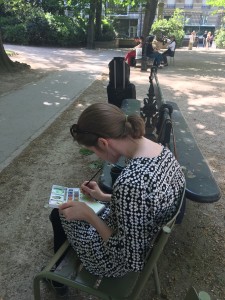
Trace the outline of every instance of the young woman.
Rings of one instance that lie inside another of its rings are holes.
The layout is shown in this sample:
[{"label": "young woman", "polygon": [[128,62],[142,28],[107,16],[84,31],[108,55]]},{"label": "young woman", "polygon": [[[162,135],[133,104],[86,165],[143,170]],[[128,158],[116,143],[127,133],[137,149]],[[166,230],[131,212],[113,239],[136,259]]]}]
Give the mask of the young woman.
[{"label": "young woman", "polygon": [[144,52],[146,52],[143,54],[146,54],[146,57],[153,58],[154,58],[154,62],[153,65],[158,67],[161,68],[161,66],[160,65],[163,59],[162,54],[157,51],[153,46],[152,44],[154,39],[154,36],[148,36],[146,39]]},{"label": "young woman", "polygon": [[71,202],[61,205],[60,209],[54,209],[50,218],[52,222],[55,235],[55,252],[66,237],[77,253],[85,268],[95,275],[119,277],[130,271],[140,271],[143,267],[145,258],[152,241],[163,224],[170,220],[177,210],[180,202],[185,180],[179,164],[167,148],[144,137],[145,131],[145,125],[141,117],[137,115],[126,116],[118,107],[107,103],[97,103],[90,106],[83,111],[78,120],[71,128],[71,133],[75,141],[93,151],[103,160],[116,163],[121,156],[127,157],[127,164],[113,185],[112,194],[106,194],[101,190],[96,182],[92,181],[87,185],[87,181],[82,184],[81,188],[83,192],[98,200],[108,202],[109,206],[100,215],[96,215],[92,209],[82,202]]},{"label": "young woman", "polygon": [[167,56],[172,56],[173,58],[176,46],[176,43],[175,36],[171,36],[168,42],[169,42],[167,49],[168,48],[163,54],[162,53],[164,64],[164,66],[168,66]]}]

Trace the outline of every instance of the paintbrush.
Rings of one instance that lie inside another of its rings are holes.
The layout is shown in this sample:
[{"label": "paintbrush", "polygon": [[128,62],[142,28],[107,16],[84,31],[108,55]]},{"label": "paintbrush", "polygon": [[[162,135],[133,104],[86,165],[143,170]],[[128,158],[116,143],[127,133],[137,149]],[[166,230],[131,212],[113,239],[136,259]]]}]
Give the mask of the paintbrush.
[{"label": "paintbrush", "polygon": [[88,185],[97,175],[102,169],[104,167],[102,167],[99,169],[98,170],[91,178],[85,185],[88,186]]}]

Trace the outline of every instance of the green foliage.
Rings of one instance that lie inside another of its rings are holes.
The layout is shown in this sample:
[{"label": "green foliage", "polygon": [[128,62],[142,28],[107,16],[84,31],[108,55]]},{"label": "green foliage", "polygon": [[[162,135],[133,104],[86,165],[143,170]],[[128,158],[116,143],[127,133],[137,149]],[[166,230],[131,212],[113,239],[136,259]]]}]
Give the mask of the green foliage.
[{"label": "green foliage", "polygon": [[93,154],[94,152],[86,148],[81,148],[79,151],[79,153],[85,156],[88,156]]},{"label": "green foliage", "polygon": [[98,41],[110,41],[114,40],[116,36],[115,31],[110,20],[105,18],[105,19],[102,20],[102,33],[100,37],[99,36]]},{"label": "green foliage", "polygon": [[89,165],[90,169],[99,169],[103,167],[103,162],[101,160],[97,160],[93,162],[90,162]]},{"label": "green foliage", "polygon": [[25,22],[13,25],[7,25],[2,28],[2,38],[4,42],[11,43],[23,44],[36,45],[44,45],[67,46],[77,46],[84,43],[86,39],[86,34],[83,27],[79,23],[67,17],[59,16],[46,17],[34,16]]},{"label": "green foliage", "polygon": [[[207,0],[206,3],[208,5],[213,6],[211,7],[216,8],[218,9],[214,9],[211,13],[212,15],[219,14],[223,15],[224,17],[225,5],[225,0]],[[224,21],[223,22],[224,24]]]},{"label": "green foliage", "polygon": [[216,30],[216,33],[215,40],[216,46],[217,48],[221,48],[224,49],[225,47],[225,28],[220,28],[222,29]]},{"label": "green foliage", "polygon": [[183,19],[182,10],[178,9],[177,8],[174,12],[173,16],[168,20],[164,19],[155,21],[152,26],[151,33],[155,35],[157,36],[155,37],[160,37],[163,35],[169,37],[173,34],[176,38],[177,46],[178,47],[182,45],[182,41],[185,33],[183,29]]},{"label": "green foliage", "polygon": [[11,25],[15,25],[21,22],[19,20],[16,16],[4,16],[0,18],[0,28],[4,28],[6,26]]},{"label": "green foliage", "polygon": [[8,1],[4,0],[4,2],[5,12],[11,15],[16,16],[16,18],[20,20],[20,22],[24,22],[27,18],[28,16],[35,15],[39,15],[43,13],[43,11],[41,7],[36,6],[31,2],[23,0],[12,0]]},{"label": "green foliage", "polygon": [[[66,16],[54,15],[50,13],[45,13],[43,9],[31,4],[33,3],[24,4],[24,1],[20,0],[16,1],[14,0],[14,6],[10,6],[8,1],[6,7],[6,12],[7,16],[0,19],[0,27],[2,31],[2,38],[4,42],[12,43],[36,45],[75,46],[85,43],[86,38],[86,23],[79,17],[75,18],[68,17]],[[23,12],[17,4],[23,2]]]},{"label": "green foliage", "polygon": [[41,4],[40,4],[46,13],[47,12],[54,14],[60,15],[64,15],[64,2],[61,0],[55,1],[57,0],[42,0]]},{"label": "green foliage", "polygon": [[[85,25],[82,19],[76,18],[69,18],[71,17],[53,15],[49,13],[45,14],[45,15],[47,35],[45,40],[45,44],[53,45],[66,46],[75,46],[85,41],[86,36],[85,34],[84,27]],[[45,35],[45,32],[43,28],[42,37],[46,36]],[[39,27],[38,25],[37,30]]]},{"label": "green foliage", "polygon": [[15,53],[17,52],[9,50],[5,50],[7,55],[9,56],[13,56],[17,54]]},{"label": "green foliage", "polygon": [[2,28],[2,39],[7,43],[21,44],[24,45],[28,44],[28,41],[26,33],[26,26],[25,28],[24,24],[16,24],[14,25],[7,25]]},{"label": "green foliage", "polygon": [[136,1],[134,0],[122,0],[124,1],[119,0],[115,0],[110,2],[114,2],[114,3],[122,6],[126,6],[130,5],[133,6],[137,6],[141,3],[145,3],[147,1],[141,0]]},{"label": "green foliage", "polygon": [[30,44],[35,45],[43,45],[48,43],[48,36],[50,32],[50,27],[44,15],[40,16],[33,16],[29,18],[28,19],[26,22],[27,33],[28,39]]},{"label": "green foliage", "polygon": [[214,7],[225,7],[225,0],[207,0],[206,3],[208,5],[210,5]]}]

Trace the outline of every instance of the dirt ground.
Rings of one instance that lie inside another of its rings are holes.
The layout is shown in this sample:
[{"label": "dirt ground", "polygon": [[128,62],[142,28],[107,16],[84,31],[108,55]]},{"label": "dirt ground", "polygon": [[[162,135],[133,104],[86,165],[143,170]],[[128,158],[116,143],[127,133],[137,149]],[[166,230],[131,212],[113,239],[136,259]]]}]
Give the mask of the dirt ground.
[{"label": "dirt ground", "polygon": [[[225,148],[224,144],[225,136],[224,132],[225,122],[225,51],[218,51],[211,49],[207,53],[200,49],[194,49],[192,54],[185,49],[177,50],[175,65],[171,65],[166,69],[159,72],[159,80],[166,99],[177,102],[185,117],[212,171],[220,186],[222,193],[220,201],[210,204],[200,204],[188,200],[185,217],[182,224],[177,226],[164,250],[159,263],[159,270],[163,294],[160,299],[174,300],[183,300],[188,289],[192,284],[198,290],[205,290],[210,294],[213,300],[225,300],[225,204],[224,200],[225,182]],[[50,210],[47,205],[51,184],[60,184],[68,186],[77,186],[92,175],[98,161],[95,156],[85,156],[79,152],[80,148],[71,140],[68,128],[78,117],[83,109],[92,103],[107,100],[106,87],[108,83],[108,74],[103,74],[101,79],[96,81],[83,93],[74,102],[47,130],[36,139],[6,168],[0,174],[0,193],[1,197],[0,224],[1,228],[0,239],[0,300],[26,300],[33,299],[32,288],[32,279],[53,255],[52,242],[52,231],[48,217]],[[23,57],[18,56],[14,59],[30,63],[32,70],[19,74],[0,76],[0,96],[31,82],[38,80],[53,70],[45,65],[37,65]],[[134,77],[139,100],[146,96],[148,86],[148,79],[140,74],[140,69],[131,69],[131,82]],[[154,294],[154,288],[152,278],[142,295],[142,300],[159,299]],[[42,288],[42,299],[49,300],[57,299],[53,292],[43,283]],[[71,290],[68,299],[96,299],[81,293]]]}]

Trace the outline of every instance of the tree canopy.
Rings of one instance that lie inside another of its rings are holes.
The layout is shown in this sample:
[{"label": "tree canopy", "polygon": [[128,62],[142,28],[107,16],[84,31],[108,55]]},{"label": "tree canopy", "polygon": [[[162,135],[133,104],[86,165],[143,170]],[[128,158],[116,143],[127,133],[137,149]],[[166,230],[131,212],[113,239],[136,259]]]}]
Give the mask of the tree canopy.
[{"label": "tree canopy", "polygon": [[207,0],[207,5],[210,5],[214,7],[225,7],[225,0]]},{"label": "tree canopy", "polygon": [[[73,44],[76,39],[82,42],[87,41],[87,48],[93,49],[95,38],[100,39],[103,31],[108,33],[109,38],[113,36],[113,31],[110,27],[110,23],[102,22],[102,7],[106,6],[106,0],[17,0],[0,0],[1,11],[7,18],[7,24],[3,24],[5,29],[7,26],[7,35],[10,41],[22,44],[28,44],[47,45],[59,41],[64,46],[69,46],[68,41]],[[117,6],[121,6],[125,7],[130,6],[138,9],[142,4],[142,10],[145,14],[142,32],[142,36],[148,36],[155,17],[158,0],[110,0],[109,2]],[[1,70],[8,70],[15,65],[7,56],[4,49],[0,34],[0,62]],[[90,15],[87,20],[85,16]],[[10,34],[13,38],[10,39]]]}]

